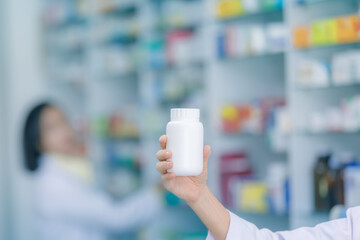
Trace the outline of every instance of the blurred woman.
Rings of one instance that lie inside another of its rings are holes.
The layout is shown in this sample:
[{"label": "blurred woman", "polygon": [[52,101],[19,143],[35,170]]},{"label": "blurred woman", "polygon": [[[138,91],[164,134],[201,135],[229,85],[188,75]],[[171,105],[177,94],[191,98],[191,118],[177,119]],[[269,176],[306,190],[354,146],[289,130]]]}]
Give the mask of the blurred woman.
[{"label": "blurred woman", "polygon": [[210,146],[204,146],[204,166],[202,174],[198,176],[184,177],[178,176],[173,172],[166,172],[173,167],[173,163],[170,161],[172,152],[166,150],[167,136],[161,136],[159,141],[161,149],[157,154],[158,162],[156,167],[162,176],[163,183],[166,189],[185,200],[209,230],[207,240],[225,240],[223,239],[232,240],[360,240],[360,207],[351,208],[347,212],[347,217],[345,218],[323,223],[313,228],[301,228],[290,231],[272,232],[267,229],[259,229],[253,224],[237,216],[226,209],[215,197],[207,186],[207,165],[210,154]]},{"label": "blurred woman", "polygon": [[138,228],[150,220],[161,208],[162,202],[160,190],[147,188],[119,202],[114,202],[109,196],[93,187],[92,182],[92,173],[89,161],[83,158],[74,139],[74,134],[63,112],[55,106],[49,103],[41,103],[31,110],[26,120],[23,138],[24,156],[26,169],[35,174],[36,184],[36,223],[39,236],[35,239],[57,240],[55,239],[94,240],[106,239],[109,233],[128,231]]}]

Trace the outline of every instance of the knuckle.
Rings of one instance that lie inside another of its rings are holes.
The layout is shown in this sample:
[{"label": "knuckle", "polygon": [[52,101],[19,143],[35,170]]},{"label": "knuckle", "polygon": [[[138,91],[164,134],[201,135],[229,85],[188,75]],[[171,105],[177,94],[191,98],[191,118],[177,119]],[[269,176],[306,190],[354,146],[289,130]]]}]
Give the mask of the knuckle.
[{"label": "knuckle", "polygon": [[162,151],[163,150],[159,150],[156,154],[156,156],[159,160],[160,159]]}]

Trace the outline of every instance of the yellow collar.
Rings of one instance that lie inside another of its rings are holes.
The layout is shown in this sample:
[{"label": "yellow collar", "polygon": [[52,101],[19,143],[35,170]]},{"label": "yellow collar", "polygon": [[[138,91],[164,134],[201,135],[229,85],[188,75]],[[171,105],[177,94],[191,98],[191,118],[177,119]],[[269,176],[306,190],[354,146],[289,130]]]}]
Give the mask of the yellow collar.
[{"label": "yellow collar", "polygon": [[68,156],[55,154],[56,155],[53,155],[56,162],[65,170],[75,176],[79,178],[86,183],[91,184],[93,184],[94,180],[94,176],[92,167],[89,160],[81,157],[72,156]]}]

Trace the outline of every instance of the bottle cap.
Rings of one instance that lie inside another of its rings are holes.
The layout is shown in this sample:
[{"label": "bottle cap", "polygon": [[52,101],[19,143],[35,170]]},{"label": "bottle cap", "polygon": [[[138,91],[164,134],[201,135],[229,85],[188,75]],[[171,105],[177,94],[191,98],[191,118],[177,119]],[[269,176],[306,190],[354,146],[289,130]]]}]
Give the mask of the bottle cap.
[{"label": "bottle cap", "polygon": [[199,121],[200,115],[200,111],[199,109],[189,108],[173,108],[175,109],[171,109],[171,121],[185,121],[183,120],[192,121]]}]

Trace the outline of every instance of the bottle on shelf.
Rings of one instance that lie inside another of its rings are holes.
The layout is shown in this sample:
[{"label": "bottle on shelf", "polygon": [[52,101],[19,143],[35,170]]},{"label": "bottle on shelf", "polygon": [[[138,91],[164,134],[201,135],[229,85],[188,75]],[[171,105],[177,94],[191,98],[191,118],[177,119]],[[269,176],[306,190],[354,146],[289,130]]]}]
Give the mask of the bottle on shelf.
[{"label": "bottle on shelf", "polygon": [[334,205],[338,205],[339,204],[344,205],[344,166],[345,168],[344,160],[345,158],[341,155],[333,154],[329,160],[330,171],[330,175],[334,177],[334,182],[332,194],[332,198],[334,199]]},{"label": "bottle on shelf", "polygon": [[268,195],[271,211],[278,215],[284,215],[288,213],[289,207],[289,193],[288,174],[287,165],[281,162],[275,162],[270,164],[268,168],[266,180],[268,191]]},{"label": "bottle on shelf", "polygon": [[236,204],[232,200],[231,186],[235,179],[242,179],[251,177],[253,172],[251,165],[250,160],[246,152],[239,151],[235,152],[224,153],[221,157],[220,170],[221,180],[222,198],[222,202],[229,206],[233,206]]},{"label": "bottle on shelf", "polygon": [[352,156],[353,157],[347,159],[346,164],[343,171],[344,177],[344,196],[345,206],[348,207],[354,207],[359,205],[360,203],[360,164],[358,160],[354,157]]},{"label": "bottle on shelf", "polygon": [[314,168],[314,181],[315,209],[319,211],[327,211],[331,209],[334,205],[334,201],[332,191],[333,193],[333,187],[335,179],[331,171],[329,163],[331,156],[330,152],[323,152],[318,156],[317,161]]}]

